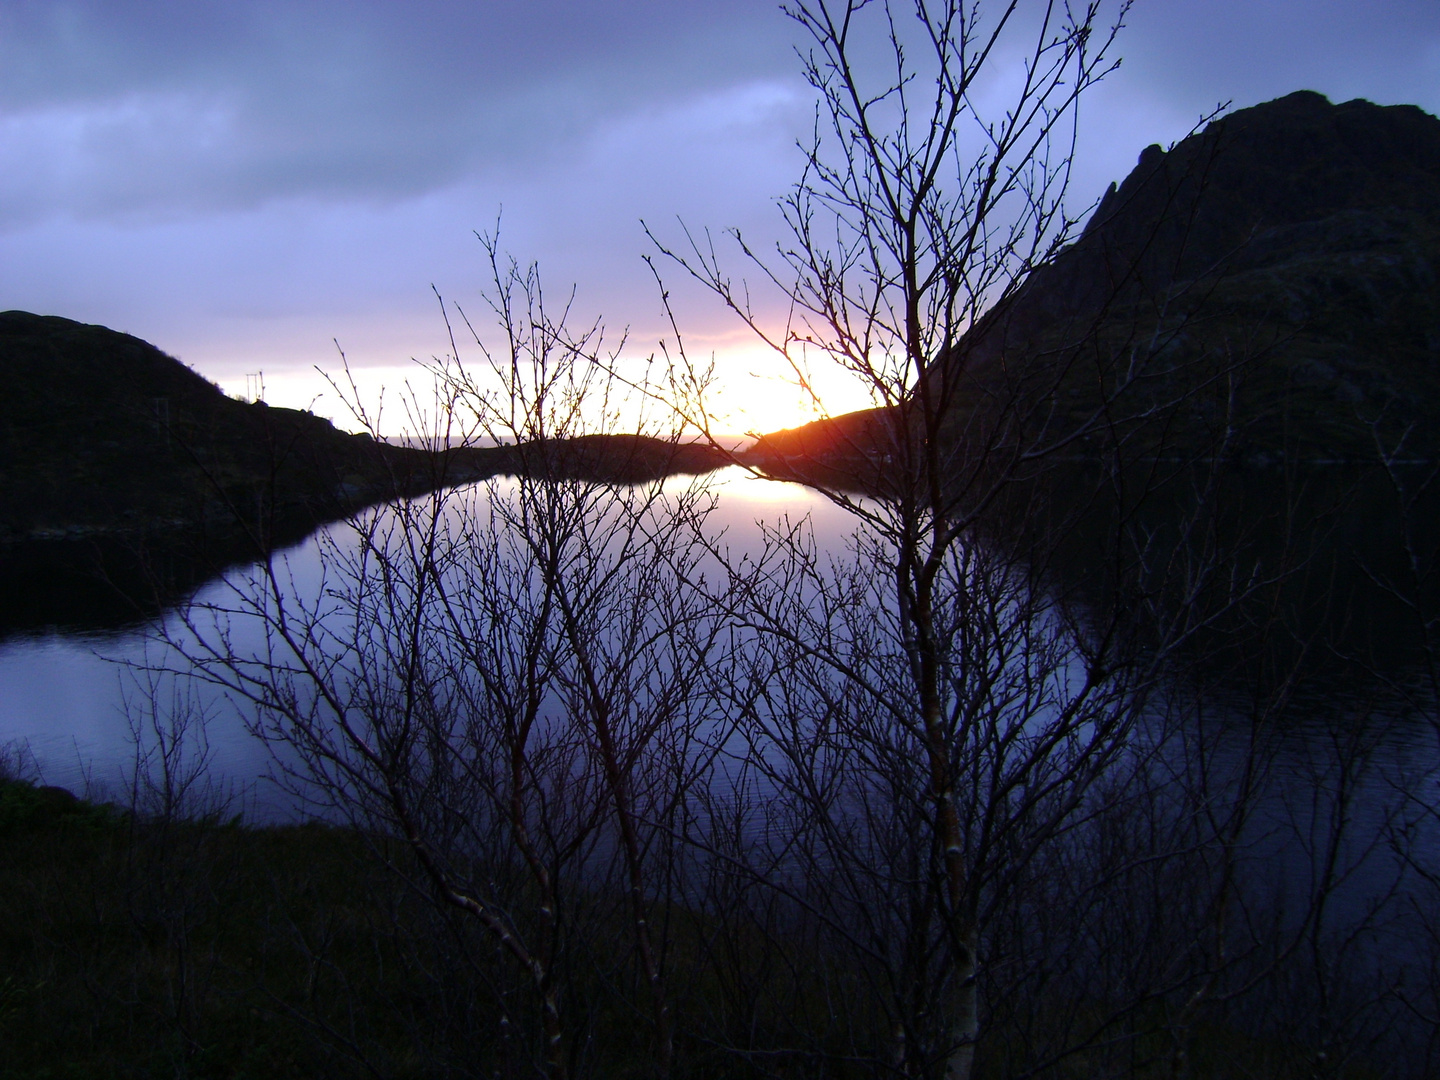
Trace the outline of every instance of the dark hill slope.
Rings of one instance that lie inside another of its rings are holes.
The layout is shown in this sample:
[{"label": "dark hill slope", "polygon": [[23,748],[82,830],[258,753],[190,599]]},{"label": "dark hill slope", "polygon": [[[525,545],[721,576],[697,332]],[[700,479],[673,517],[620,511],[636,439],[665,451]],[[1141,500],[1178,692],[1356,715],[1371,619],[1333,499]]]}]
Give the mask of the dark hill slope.
[{"label": "dark hill slope", "polygon": [[197,373],[142,340],[101,327],[11,310],[0,314],[0,479],[0,637],[58,624],[84,630],[114,627],[162,610],[223,569],[302,538],[317,525],[381,500],[416,494],[501,473],[620,483],[645,482],[677,472],[705,472],[728,459],[710,448],[631,435],[599,436],[498,447],[464,447],[437,451],[399,446],[345,433],[308,412],[234,401]]},{"label": "dark hill slope", "polygon": [[[1081,361],[1070,394],[1076,418],[1094,403],[1082,386],[1112,379],[1119,362],[1138,358],[1161,376],[1145,391],[1158,400],[1174,399],[1205,373],[1233,373],[1240,450],[1270,456],[1285,453],[1307,459],[1363,458],[1374,453],[1370,425],[1393,447],[1407,430],[1409,453],[1440,455],[1440,121],[1413,106],[1381,107],[1360,99],[1335,106],[1314,92],[1300,92],[1223,117],[1167,152],[1149,146],[1124,182],[1108,191],[1079,240],[1034,274],[962,344],[956,358],[981,373],[1002,355],[1047,363]],[[1179,428],[1191,443],[1204,436],[1216,409],[1197,400]]]},{"label": "dark hill slope", "polygon": [[[1084,231],[1081,243],[1036,277],[1033,288],[1057,295],[1078,291],[1080,275],[1103,265],[1135,275],[1131,290],[1151,295],[1178,281],[1193,280],[1221,270],[1273,264],[1288,251],[1313,248],[1327,230],[1312,227],[1329,219],[1353,222],[1353,215],[1381,211],[1435,226],[1440,220],[1440,121],[1413,106],[1380,107],[1361,99],[1334,106],[1318,93],[1304,91],[1230,114],[1166,152],[1151,145],[1118,190],[1112,185]],[[1356,243],[1353,227],[1342,225],[1336,238],[1345,247]],[[1103,302],[1106,281],[1097,279],[1091,303]]]},{"label": "dark hill slope", "polygon": [[[1201,456],[1218,447],[1241,459],[1373,460],[1376,434],[1403,457],[1440,458],[1440,121],[1413,106],[1381,107],[1361,99],[1334,106],[1319,94],[1305,91],[1224,116],[1168,151],[1147,147],[1130,176],[1107,192],[1081,235],[979,322],[944,363],[954,394],[948,423],[958,444],[986,431],[987,414],[1002,408],[1053,434],[1083,424],[1128,368],[1146,373],[1111,411],[1118,416],[1141,414],[1158,403],[1172,406],[1153,428],[1156,451]],[[813,456],[843,428],[845,446],[865,445],[856,416],[801,432],[775,433],[759,449]]]},{"label": "dark hill slope", "polygon": [[98,326],[15,311],[0,313],[0,374],[6,388],[0,406],[0,541],[144,530],[158,526],[207,524],[220,528],[250,524],[278,513],[311,525],[366,501],[436,485],[435,462],[422,451],[384,445],[364,436],[345,434],[311,413],[235,401],[194,371],[144,341]]},{"label": "dark hill slope", "polygon": [[0,408],[0,542],[150,530],[165,525],[250,526],[258,516],[284,516],[291,528],[307,529],[367,503],[502,473],[622,483],[644,482],[679,472],[705,472],[729,460],[712,448],[633,435],[596,435],[502,447],[468,447],[437,451],[393,445],[339,431],[330,422],[307,412],[236,401],[191,369],[142,340],[98,326],[13,311],[0,313],[0,375],[6,388]]}]

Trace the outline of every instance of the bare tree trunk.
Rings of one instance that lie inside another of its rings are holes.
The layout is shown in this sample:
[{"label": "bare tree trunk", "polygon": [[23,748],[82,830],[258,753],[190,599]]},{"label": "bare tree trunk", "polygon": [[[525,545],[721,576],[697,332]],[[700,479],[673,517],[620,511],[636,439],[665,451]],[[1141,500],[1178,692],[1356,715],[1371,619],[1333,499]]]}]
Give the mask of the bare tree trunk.
[{"label": "bare tree trunk", "polygon": [[[1066,341],[1005,342],[1005,304],[1075,234],[1064,201],[1078,100],[1114,66],[1106,54],[1129,6],[1104,21],[1098,5],[1024,13],[1014,4],[990,12],[949,0],[904,5],[860,0],[804,0],[787,9],[814,44],[804,69],[822,104],[804,175],[781,205],[792,241],[771,261],[735,235],[741,255],[774,287],[784,324],[772,325],[747,284],[733,282],[710,243],[689,234],[685,251],[655,244],[747,324],[814,397],[811,365],[827,358],[869,392],[877,409],[865,423],[852,416],[763,443],[763,468],[814,484],[855,518],[857,551],[889,585],[887,593],[854,583],[864,568],[825,573],[801,538],[777,532],[774,549],[814,594],[823,617],[744,581],[748,568],[732,567],[730,589],[756,600],[742,616],[806,664],[827,665],[837,684],[787,718],[756,716],[756,755],[766,741],[790,754],[792,773],[766,768],[817,824],[817,843],[846,868],[834,870],[830,895],[814,900],[783,887],[872,963],[884,964],[892,1024],[874,1055],[913,1076],[942,1068],[950,1080],[971,1080],[980,1047],[986,925],[1026,866],[1069,828],[1093,788],[1121,756],[1145,695],[1150,670],[1137,659],[1124,600],[1083,617],[1052,593],[1045,576],[1083,510],[1064,509],[1114,497],[1117,520],[1104,556],[1131,588],[1142,569],[1144,540],[1125,535],[1126,483],[1154,484],[1153,467],[1124,474],[1127,434],[1150,417],[1163,429],[1166,405],[1145,397],[1131,406],[1123,395],[1144,373],[1143,360],[1090,372],[1099,388],[1088,414],[1070,419],[1055,404],[1074,387],[1095,326],[1067,328]],[[905,801],[927,805],[925,829],[907,839],[922,866],[924,900],[893,908],[893,925],[871,916],[867,890],[905,887],[893,866],[845,848],[843,813],[830,791],[845,782],[803,760],[805,738],[848,755],[848,770]],[[973,93],[988,63],[1009,44],[1028,56],[1010,102],[983,116]],[[1056,460],[1091,438],[1106,450],[1092,491],[1063,491]],[[880,720],[845,731],[826,726],[848,696],[862,698]],[[711,430],[703,398],[676,406],[701,431]],[[847,609],[867,603],[873,622],[864,627]],[[820,876],[819,852],[805,851]]]}]

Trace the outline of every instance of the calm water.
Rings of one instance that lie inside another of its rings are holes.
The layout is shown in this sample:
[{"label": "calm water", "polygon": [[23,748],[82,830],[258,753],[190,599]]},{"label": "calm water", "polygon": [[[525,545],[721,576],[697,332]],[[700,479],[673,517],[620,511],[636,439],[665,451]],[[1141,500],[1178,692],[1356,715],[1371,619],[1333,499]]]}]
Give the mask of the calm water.
[{"label": "calm water", "polygon": [[[1440,925],[1440,896],[1422,875],[1440,868],[1439,729],[1433,693],[1401,669],[1362,685],[1346,674],[1321,671],[1306,682],[1281,720],[1265,718],[1271,738],[1262,795],[1238,838],[1241,888],[1281,940],[1313,925],[1318,957],[1356,975],[1360,989],[1410,981],[1424,987],[1433,953],[1417,947]],[[292,820],[306,809],[270,777],[276,766],[269,748],[247,732],[247,713],[210,685],[188,677],[156,677],[156,666],[184,667],[153,633],[139,628],[109,633],[47,632],[0,641],[0,745],[24,746],[44,781],[124,803],[139,746],[154,745],[145,725],[150,705],[204,717],[203,738],[194,740],[189,753],[205,760],[209,774],[251,821]],[[817,494],[799,485],[757,480],[735,469],[708,478],[719,499],[708,526],[735,555],[761,547],[761,523],[809,518],[818,544],[839,553],[853,528],[852,518]],[[1167,730],[1176,750],[1160,755],[1159,768],[1176,770],[1202,741],[1218,749],[1209,760],[1221,802],[1231,774],[1244,765],[1246,706],[1243,693],[1221,694],[1204,719],[1188,719]],[[321,588],[322,548],[353,545],[350,527],[337,523],[279,555],[296,598],[314,597]],[[1406,1060],[1422,1061],[1426,1027],[1382,996],[1378,1007],[1359,1015],[1362,1025],[1391,1024]],[[224,604],[251,571],[244,567],[199,589],[196,602]],[[242,617],[232,624],[232,646],[240,654],[263,643],[262,626]],[[183,644],[189,633],[174,612],[161,617],[164,635]],[[1369,651],[1385,652],[1404,631],[1381,625]],[[1323,909],[1307,906],[1323,873],[1334,879]],[[1396,1074],[1420,1075],[1402,1063]],[[1177,800],[1178,817],[1192,812]]]},{"label": "calm water", "polygon": [[[135,722],[144,723],[153,678],[145,669],[176,663],[173,653],[159,646],[145,628],[106,633],[50,632],[0,641],[0,744],[23,745],[45,782],[117,799],[125,793],[136,755]],[[294,811],[289,798],[265,779],[272,767],[269,749],[245,731],[245,713],[213,688],[196,681],[160,681],[161,704],[174,703],[177,693],[193,712],[206,715],[205,744],[213,776],[239,793],[250,814],[263,819],[289,816]],[[815,492],[800,485],[755,479],[740,469],[729,469],[708,478],[721,500],[709,523],[736,553],[760,545],[759,523],[810,517],[820,542],[840,545],[853,527],[847,515]],[[349,529],[339,522],[280,554],[300,593],[309,595],[318,587],[321,543],[325,538],[345,546]],[[200,603],[224,601],[231,590],[225,578],[204,586],[194,598]],[[240,621],[235,628],[237,646],[261,642],[260,627]],[[183,640],[187,634],[174,613],[164,616],[166,632]],[[243,567],[230,576],[241,581],[249,571]],[[687,485],[685,477],[670,482]]]},{"label": "calm water", "polygon": [[[0,746],[24,746],[45,782],[113,798],[122,798],[136,757],[136,724],[143,725],[151,699],[170,709],[179,704],[206,719],[200,752],[208,755],[211,774],[241,794],[250,813],[262,818],[286,817],[296,812],[287,797],[265,779],[272,765],[269,749],[246,732],[246,713],[213,688],[196,680],[160,680],[146,672],[158,666],[185,666],[144,627],[100,633],[50,631],[0,640]],[[1321,758],[1329,750],[1307,734],[1307,717],[1322,721],[1353,714],[1357,720],[1379,718],[1383,737],[1366,754],[1391,779],[1404,767],[1414,774],[1431,776],[1440,753],[1440,736],[1426,690],[1409,698],[1371,683],[1363,688],[1319,684],[1300,696],[1291,713],[1298,721],[1292,745],[1284,755],[1294,790],[1325,781]],[[755,479],[741,469],[728,469],[707,478],[719,498],[708,525],[736,555],[761,544],[759,524],[810,518],[818,542],[838,552],[853,529],[851,517],[814,491],[796,484]],[[347,525],[338,522],[279,555],[299,595],[313,595],[320,586],[321,546],[326,541],[345,546],[352,535]],[[233,628],[236,647],[258,646],[264,638],[256,621],[239,619]],[[200,588],[195,600],[224,602],[232,587],[223,577]],[[162,617],[166,634],[183,641],[188,635],[174,612]],[[1376,772],[1366,784],[1373,793],[1394,785]],[[250,568],[239,568],[228,577],[242,581]],[[689,478],[674,478],[671,485],[689,485]],[[1363,800],[1376,809],[1378,794]]]}]

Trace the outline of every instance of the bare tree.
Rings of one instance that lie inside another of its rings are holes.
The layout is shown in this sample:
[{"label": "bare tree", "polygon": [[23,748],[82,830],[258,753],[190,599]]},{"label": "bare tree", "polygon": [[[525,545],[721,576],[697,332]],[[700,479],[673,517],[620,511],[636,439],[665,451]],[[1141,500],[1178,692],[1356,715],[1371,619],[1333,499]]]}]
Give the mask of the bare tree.
[{"label": "bare tree", "polygon": [[[1373,1010],[1367,983],[1345,999],[1335,960],[1364,936],[1330,918],[1345,878],[1378,851],[1373,834],[1356,853],[1351,805],[1374,744],[1363,734],[1306,763],[1313,788],[1335,794],[1295,813],[1272,785],[1283,750],[1274,722],[1291,701],[1293,669],[1279,663],[1238,707],[1219,645],[1246,618],[1258,640],[1284,629],[1241,602],[1280,597],[1298,555],[1246,560],[1223,479],[1244,350],[1186,358],[1172,349],[1195,302],[1143,277],[1145,252],[1091,261],[1098,278],[1041,320],[1033,300],[1084,216],[1066,202],[1080,99],[1114,66],[1109,52],[1128,7],[999,4],[992,13],[956,1],[814,0],[788,10],[814,43],[803,64],[820,103],[803,175],[781,207],[791,237],[772,254],[733,240],[777,306],[729,276],[708,236],[659,249],[737,313],[807,388],[818,365],[835,366],[868,390],[876,409],[770,437],[730,459],[768,475],[804,479],[849,513],[856,528],[842,551],[797,522],[772,525],[757,553],[733,557],[707,529],[705,492],[583,477],[574,441],[613,420],[622,389],[665,404],[676,423],[712,436],[703,373],[676,338],[664,387],[620,377],[618,351],[548,308],[537,276],[489,251],[497,345],[477,333],[480,364],[436,363],[435,458],[473,477],[475,443],[505,442],[509,475],[363,514],[324,541],[322,585],[306,594],[274,557],[225,604],[191,610],[182,647],[208,676],[247,702],[301,789],[352,820],[422,897],[433,898],[494,954],[473,964],[489,993],[472,1069],[514,1071],[521,1061],[558,1078],[644,1057],[655,1076],[699,1068],[683,1048],[715,1047],[758,1076],[855,1072],[913,1077],[1162,1071],[1192,1076],[1195,1031],[1283,985],[1320,1002],[1317,1040],[1337,1049]],[[1275,835],[1296,842],[1312,882],[1289,909],[1261,872]],[[229,633],[228,617],[258,618],[266,631],[258,652]],[[1397,837],[1422,814],[1383,822]]]},{"label": "bare tree", "polygon": [[[319,586],[308,590],[283,556],[273,556],[223,601],[191,608],[175,644],[208,677],[256,710],[255,730],[272,743],[300,794],[355,824],[419,892],[464,915],[503,962],[481,973],[492,990],[487,1012],[501,1038],[481,1042],[468,1068],[502,1067],[507,1043],[558,1078],[583,1070],[598,1046],[647,1059],[657,1077],[671,1071],[675,1035],[666,977],[667,903],[675,887],[674,837],[682,834],[689,786],[704,767],[694,732],[711,718],[695,686],[714,647],[716,624],[696,593],[678,587],[693,571],[708,498],[696,487],[601,482],[576,476],[574,440],[614,418],[597,352],[604,346],[598,325],[573,335],[566,310],[551,314],[535,270],[506,262],[488,239],[494,338],[475,334],[479,363],[460,363],[460,350],[431,368],[440,392],[427,418],[436,456],[465,478],[495,445],[506,446],[506,475],[365,512],[321,540]],[[264,627],[261,642],[247,645],[230,630],[244,620]],[[629,949],[615,949],[617,926],[628,926]]]},{"label": "bare tree", "polygon": [[[1155,381],[1167,333],[1163,296],[1117,341],[1105,322],[1139,265],[1106,263],[1098,297],[1040,326],[1016,298],[1078,233],[1067,193],[1081,98],[1115,66],[1110,51],[1129,5],[998,4],[816,0],[785,8],[812,41],[803,69],[820,102],[802,177],[781,204],[789,237],[770,255],[732,237],[759,285],[732,279],[709,235],[657,248],[741,318],[808,389],[819,364],[839,368],[865,388],[877,408],[764,439],[737,461],[815,485],[854,516],[851,558],[827,563],[803,529],[775,532],[766,556],[736,565],[711,599],[754,632],[757,656],[735,697],[748,743],[739,772],[774,800],[764,819],[713,834],[742,840],[715,852],[746,881],[778,893],[823,928],[829,948],[849,950],[883,1011],[887,1029],[811,1041],[813,1053],[869,1060],[907,1076],[971,1077],[984,1033],[982,988],[1004,992],[997,928],[1035,899],[1023,886],[1095,813],[1094,794],[1134,764],[1138,728],[1166,657],[1260,583],[1200,543],[1216,512],[1215,476],[1164,464],[1177,404],[1204,393],[1221,421],[1205,457],[1224,458],[1225,363]],[[1163,529],[1147,522],[1148,505],[1165,484],[1182,484],[1192,501]],[[678,395],[671,402],[696,429],[711,431],[704,394]],[[678,336],[672,362],[693,372]]]}]

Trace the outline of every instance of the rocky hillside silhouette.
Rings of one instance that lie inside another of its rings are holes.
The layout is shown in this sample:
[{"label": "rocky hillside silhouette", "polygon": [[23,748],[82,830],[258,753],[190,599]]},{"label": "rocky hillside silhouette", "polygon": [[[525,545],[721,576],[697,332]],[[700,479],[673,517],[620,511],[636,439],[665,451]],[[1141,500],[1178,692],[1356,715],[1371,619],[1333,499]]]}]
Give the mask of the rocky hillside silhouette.
[{"label": "rocky hillside silhouette", "polygon": [[502,474],[633,484],[677,473],[707,471],[729,460],[713,448],[632,435],[597,436],[496,447],[428,449],[395,445],[343,431],[308,412],[237,401],[181,362],[136,337],[58,317],[13,311],[0,313],[0,483],[0,637],[52,625],[89,629],[111,627],[162,610],[223,569],[302,539],[318,525],[374,503]]},{"label": "rocky hillside silhouette", "polygon": [[0,372],[7,388],[0,398],[0,543],[183,526],[244,527],[277,515],[306,528],[372,502],[502,473],[626,483],[647,481],[678,472],[703,472],[724,462],[725,456],[707,448],[633,435],[601,435],[504,447],[469,447],[438,451],[394,445],[343,431],[308,412],[234,400],[189,367],[136,337],[66,319],[15,311],[0,313]]},{"label": "rocky hillside silhouette", "polygon": [[1301,92],[1224,117],[1167,152],[1150,146],[1122,185],[1107,192],[1079,241],[1031,279],[969,344],[976,360],[1013,348],[1091,348],[1118,367],[1133,356],[1176,378],[1148,391],[1156,398],[1174,397],[1197,372],[1220,373],[1233,405],[1222,404],[1217,393],[1198,396],[1186,421],[1192,439],[1223,421],[1236,429],[1231,448],[1260,456],[1321,460],[1374,458],[1376,435],[1387,450],[1431,458],[1440,451],[1440,235],[1440,120],[1412,106],[1380,107],[1361,99],[1334,106],[1317,93]]},{"label": "rocky hillside silhouette", "polygon": [[139,338],[57,317],[12,311],[0,313],[0,368],[6,391],[0,398],[0,542],[146,530],[166,526],[255,527],[278,516],[311,526],[364,502],[432,487],[442,479],[430,454],[339,431],[328,421],[306,412],[234,400],[193,370]]},{"label": "rocky hillside silhouette", "polygon": [[[1010,407],[1057,429],[1082,423],[1133,369],[1147,377],[1117,399],[1119,417],[1167,405],[1163,450],[1193,454],[1215,449],[1245,460],[1374,460],[1377,444],[1402,458],[1440,458],[1440,122],[1414,106],[1382,107],[1359,99],[1335,106],[1318,93],[1304,91],[1226,115],[1167,151],[1148,146],[1131,174],[1105,194],[1079,239],[1031,275],[969,333],[946,361],[958,378],[952,427],[960,438],[974,415],[1011,393]],[[776,433],[770,446],[798,445],[795,433]]]}]

